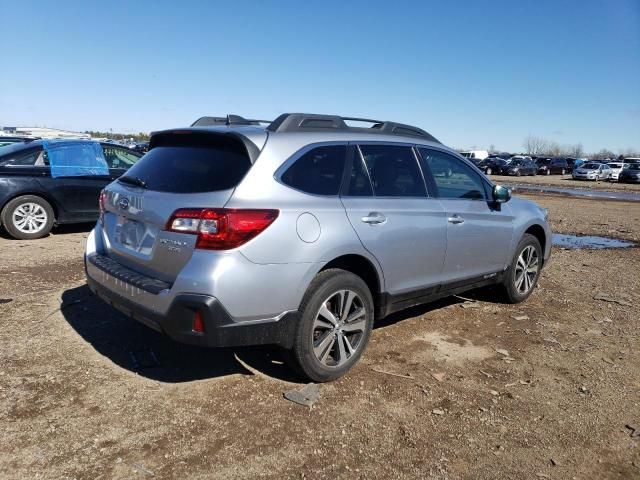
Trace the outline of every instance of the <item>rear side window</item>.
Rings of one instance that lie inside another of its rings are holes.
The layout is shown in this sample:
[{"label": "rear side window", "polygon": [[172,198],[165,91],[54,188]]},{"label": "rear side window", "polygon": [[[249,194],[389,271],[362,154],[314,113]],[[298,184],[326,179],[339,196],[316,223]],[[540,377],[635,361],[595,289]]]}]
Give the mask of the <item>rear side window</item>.
[{"label": "rear side window", "polygon": [[282,174],[281,181],[288,186],[307,193],[318,195],[338,195],[344,170],[346,151],[346,145],[317,146],[301,156]]},{"label": "rear side window", "polygon": [[360,149],[372,183],[375,196],[388,197],[427,197],[426,188],[415,156],[411,147],[394,145],[360,145]]},{"label": "rear side window", "polygon": [[198,134],[164,134],[161,138],[154,140],[155,146],[127,171],[126,176],[139,178],[145,182],[149,190],[176,193],[196,193],[226,190],[236,187],[251,167],[251,162],[243,144],[235,138]]},{"label": "rear side window", "polygon": [[109,168],[114,169],[125,169],[129,168],[133,165],[140,159],[141,155],[119,147],[102,145],[105,159]]}]

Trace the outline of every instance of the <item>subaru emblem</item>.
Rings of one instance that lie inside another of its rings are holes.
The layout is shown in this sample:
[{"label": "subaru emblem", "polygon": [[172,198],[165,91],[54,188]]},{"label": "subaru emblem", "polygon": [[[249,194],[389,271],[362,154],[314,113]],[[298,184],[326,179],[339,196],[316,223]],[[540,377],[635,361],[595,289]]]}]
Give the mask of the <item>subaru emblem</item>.
[{"label": "subaru emblem", "polygon": [[126,197],[121,197],[118,203],[119,208],[123,210],[127,210],[129,207],[129,199]]}]

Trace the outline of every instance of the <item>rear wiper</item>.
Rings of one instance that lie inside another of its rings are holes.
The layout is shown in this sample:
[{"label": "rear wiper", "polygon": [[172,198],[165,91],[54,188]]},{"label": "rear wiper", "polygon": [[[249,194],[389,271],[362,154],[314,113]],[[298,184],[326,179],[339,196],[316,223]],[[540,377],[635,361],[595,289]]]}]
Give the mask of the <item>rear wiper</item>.
[{"label": "rear wiper", "polygon": [[124,175],[124,176],[119,177],[117,180],[123,183],[125,183],[138,186],[142,188],[147,188],[147,183],[143,180],[138,177],[136,177]]}]

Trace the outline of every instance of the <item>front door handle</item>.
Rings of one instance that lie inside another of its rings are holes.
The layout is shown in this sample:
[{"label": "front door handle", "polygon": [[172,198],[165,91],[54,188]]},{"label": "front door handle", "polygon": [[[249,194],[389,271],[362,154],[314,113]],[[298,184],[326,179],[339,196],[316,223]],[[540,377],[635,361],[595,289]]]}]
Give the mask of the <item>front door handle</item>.
[{"label": "front door handle", "polygon": [[385,223],[387,219],[384,215],[378,212],[371,212],[366,216],[362,217],[362,222],[367,223],[372,225]]},{"label": "front door handle", "polygon": [[448,218],[448,222],[454,224],[460,224],[464,223],[464,219],[459,215],[458,214],[454,214],[454,215]]}]

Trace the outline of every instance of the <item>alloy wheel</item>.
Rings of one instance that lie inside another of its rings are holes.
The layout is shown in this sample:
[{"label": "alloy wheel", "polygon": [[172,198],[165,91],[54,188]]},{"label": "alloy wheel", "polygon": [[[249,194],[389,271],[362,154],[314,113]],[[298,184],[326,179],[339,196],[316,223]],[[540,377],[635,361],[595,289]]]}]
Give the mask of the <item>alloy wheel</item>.
[{"label": "alloy wheel", "polygon": [[12,222],[16,229],[23,233],[30,234],[38,233],[46,226],[48,219],[47,213],[43,207],[36,203],[31,202],[21,204],[12,212]]},{"label": "alloy wheel", "polygon": [[322,303],[313,323],[312,334],[313,350],[316,357],[321,364],[330,367],[339,367],[345,364],[358,350],[362,345],[367,324],[366,311],[363,300],[357,293],[351,290],[341,290],[332,294]]},{"label": "alloy wheel", "polygon": [[532,245],[528,245],[521,252],[516,263],[514,281],[516,289],[520,295],[526,294],[533,288],[538,272],[539,261],[537,249]]}]

